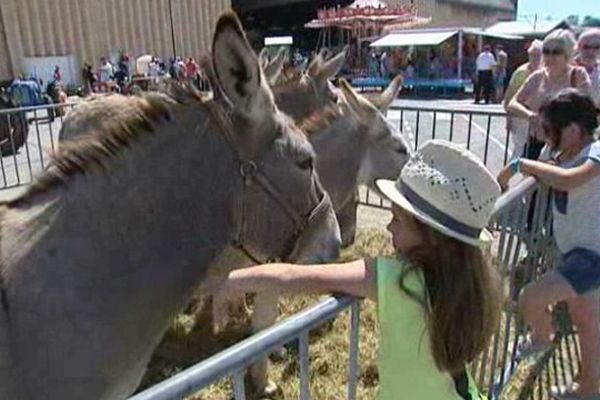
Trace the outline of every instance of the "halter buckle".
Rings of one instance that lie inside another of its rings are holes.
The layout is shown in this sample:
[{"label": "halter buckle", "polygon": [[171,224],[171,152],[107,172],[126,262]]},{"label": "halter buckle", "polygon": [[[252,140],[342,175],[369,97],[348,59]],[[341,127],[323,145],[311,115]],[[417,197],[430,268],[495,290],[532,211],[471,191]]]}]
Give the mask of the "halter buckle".
[{"label": "halter buckle", "polygon": [[244,178],[246,179],[255,176],[257,171],[257,167],[255,163],[253,161],[249,160],[242,160],[240,163],[240,175]]}]

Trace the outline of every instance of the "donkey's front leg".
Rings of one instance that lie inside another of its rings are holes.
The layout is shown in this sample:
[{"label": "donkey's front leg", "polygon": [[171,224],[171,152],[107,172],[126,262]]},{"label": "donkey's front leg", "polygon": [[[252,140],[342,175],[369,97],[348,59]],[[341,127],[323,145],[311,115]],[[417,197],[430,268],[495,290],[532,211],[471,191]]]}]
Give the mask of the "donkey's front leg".
[{"label": "donkey's front leg", "polygon": [[[252,326],[255,333],[273,325],[277,319],[278,309],[278,295],[271,293],[261,292],[263,293],[257,293],[255,298],[254,313],[252,317]],[[256,393],[262,396],[271,397],[275,395],[278,390],[278,386],[267,378],[268,357],[263,358],[250,367],[250,375],[253,388]]]},{"label": "donkey's front leg", "polygon": [[341,232],[342,246],[344,248],[354,244],[356,232],[357,216],[357,210],[358,204],[357,195],[355,195],[339,210],[336,213]]}]

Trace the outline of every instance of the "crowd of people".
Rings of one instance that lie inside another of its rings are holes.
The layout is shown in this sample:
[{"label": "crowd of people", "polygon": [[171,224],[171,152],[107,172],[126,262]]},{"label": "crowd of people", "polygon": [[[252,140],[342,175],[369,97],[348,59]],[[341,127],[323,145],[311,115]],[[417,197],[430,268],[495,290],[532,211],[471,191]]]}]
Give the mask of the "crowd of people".
[{"label": "crowd of people", "polygon": [[141,71],[132,71],[138,66],[132,66],[132,61],[126,53],[121,52],[117,61],[114,65],[108,57],[102,57],[96,71],[91,63],[85,62],[82,71],[82,77],[85,93],[114,91],[122,93],[128,93],[136,88],[135,83],[153,88],[160,79],[165,78],[181,81],[188,81],[200,89],[204,83],[203,72],[199,65],[193,57],[187,57],[184,61],[183,57],[172,57],[166,62],[156,56],[152,56],[149,62],[145,64]]}]

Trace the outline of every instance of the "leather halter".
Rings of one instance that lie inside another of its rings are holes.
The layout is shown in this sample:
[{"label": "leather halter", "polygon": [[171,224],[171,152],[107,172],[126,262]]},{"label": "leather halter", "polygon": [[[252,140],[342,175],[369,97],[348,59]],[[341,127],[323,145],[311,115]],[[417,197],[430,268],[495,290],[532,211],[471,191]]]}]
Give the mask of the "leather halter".
[{"label": "leather halter", "polygon": [[[239,175],[242,180],[242,193],[238,202],[239,206],[239,213],[237,231],[230,245],[242,252],[248,259],[257,264],[286,260],[297,251],[299,240],[307,228],[322,214],[326,211],[329,203],[329,195],[324,191],[320,200],[310,212],[305,215],[299,212],[286,201],[282,193],[260,169],[255,161],[242,156],[235,142],[229,117],[220,107],[212,103],[211,111],[221,129],[226,141],[234,153],[239,164]],[[273,258],[261,259],[253,253],[247,246],[246,218],[246,189],[254,184],[268,195],[285,213],[295,225],[294,233],[289,240],[283,255],[281,259]],[[313,180],[315,176],[314,170],[312,176]]]}]

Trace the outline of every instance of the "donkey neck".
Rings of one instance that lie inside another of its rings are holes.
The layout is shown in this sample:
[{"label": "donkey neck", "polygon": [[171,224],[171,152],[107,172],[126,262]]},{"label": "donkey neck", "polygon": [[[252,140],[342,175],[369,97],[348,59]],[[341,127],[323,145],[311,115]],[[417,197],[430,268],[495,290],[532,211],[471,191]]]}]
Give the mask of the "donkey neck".
[{"label": "donkey neck", "polygon": [[[173,112],[172,121],[156,127],[158,133],[144,137],[111,162],[107,171],[72,176],[65,189],[55,188],[59,193],[48,193],[46,202],[53,205],[43,219],[48,222],[33,240],[19,240],[18,236],[23,230],[19,225],[25,218],[30,226],[39,226],[40,215],[33,217],[39,203],[9,210],[3,229],[4,237],[16,236],[2,249],[8,254],[21,250],[22,256],[9,261],[7,279],[9,304],[14,304],[14,311],[33,309],[40,319],[56,320],[60,337],[69,338],[68,346],[74,349],[86,347],[72,330],[82,329],[85,324],[104,328],[92,329],[88,340],[99,345],[85,352],[95,363],[73,364],[72,369],[92,378],[101,388],[108,382],[114,382],[109,398],[120,398],[133,390],[141,378],[146,363],[177,311],[189,301],[195,288],[205,275],[207,266],[226,246],[231,234],[232,217],[228,211],[238,189],[236,161],[231,150],[213,123],[207,123],[205,132],[195,128],[205,126],[206,114],[190,109]],[[20,374],[24,388],[35,384],[37,374],[54,380],[54,366],[61,360],[47,360],[47,364],[40,364],[37,359],[23,361]],[[14,338],[22,358],[27,354],[28,333]],[[23,293],[33,292],[39,295],[23,297]],[[27,331],[28,326],[20,326],[21,331]]]},{"label": "donkey neck", "polygon": [[103,243],[114,247],[113,238],[117,237],[126,243],[126,252],[146,259],[143,268],[160,270],[171,264],[171,271],[189,279],[190,286],[203,276],[202,268],[223,248],[230,236],[230,217],[227,212],[237,184],[234,180],[236,171],[234,154],[207,115],[185,109],[173,114],[173,121],[188,121],[184,124],[171,123],[156,127],[162,132],[147,138],[141,138],[139,146],[134,145],[107,174],[97,174],[88,178],[84,176],[74,181],[71,190],[64,194],[62,212],[66,229],[82,223],[88,227],[87,234],[96,245]]},{"label": "donkey neck", "polygon": [[361,131],[361,124],[357,117],[347,111],[339,116],[326,128],[321,132],[313,134],[309,138],[317,154],[317,171],[325,189],[331,197],[335,210],[341,209],[348,199],[354,197],[354,191],[358,184],[358,176],[365,149],[364,142],[365,133]]}]

